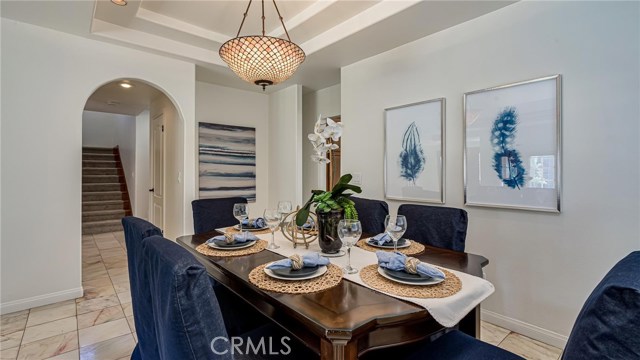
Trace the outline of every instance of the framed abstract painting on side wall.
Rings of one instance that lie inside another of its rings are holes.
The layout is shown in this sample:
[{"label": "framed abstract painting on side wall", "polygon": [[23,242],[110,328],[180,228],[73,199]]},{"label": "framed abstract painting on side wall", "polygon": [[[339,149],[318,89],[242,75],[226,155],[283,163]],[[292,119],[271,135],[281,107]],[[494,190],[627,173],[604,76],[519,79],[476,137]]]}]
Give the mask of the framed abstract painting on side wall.
[{"label": "framed abstract painting on side wall", "polygon": [[250,202],[255,202],[256,198],[256,128],[199,122],[198,126],[199,174],[199,198],[245,197]]},{"label": "framed abstract painting on side wall", "polygon": [[445,113],[445,98],[426,101],[385,109],[385,138],[384,173],[385,195],[386,199],[415,201],[419,202],[444,203],[444,157]]},{"label": "framed abstract painting on side wall", "polygon": [[537,79],[470,92],[464,94],[464,193],[466,205],[495,207],[552,212],[560,212],[561,182],[561,75],[555,75]]}]

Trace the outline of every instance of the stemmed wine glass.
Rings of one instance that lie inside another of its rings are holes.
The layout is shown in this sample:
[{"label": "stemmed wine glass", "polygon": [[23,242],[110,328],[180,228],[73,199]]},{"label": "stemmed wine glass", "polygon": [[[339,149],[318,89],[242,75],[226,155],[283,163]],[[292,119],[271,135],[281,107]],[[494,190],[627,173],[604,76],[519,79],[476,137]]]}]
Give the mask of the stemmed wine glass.
[{"label": "stemmed wine glass", "polygon": [[240,231],[243,235],[245,239],[247,238],[248,234],[247,230],[246,232],[245,230],[243,234],[243,224],[242,224],[244,219],[248,219],[249,213],[248,205],[244,203],[238,203],[233,205],[233,214],[235,218],[239,221]]},{"label": "stemmed wine glass", "polygon": [[282,215],[280,211],[275,209],[265,209],[263,216],[265,220],[267,225],[271,231],[272,237],[271,243],[266,247],[269,249],[276,249],[281,246],[276,245],[275,242],[274,233],[277,227],[279,226],[282,219]]},{"label": "stemmed wine glass", "polygon": [[277,205],[277,208],[281,215],[281,221],[285,221],[284,220],[287,215],[288,214],[292,212],[292,203],[289,201],[279,201]]},{"label": "stemmed wine glass", "polygon": [[407,228],[407,221],[404,215],[399,215],[393,216],[388,214],[385,218],[385,231],[391,238],[393,242],[394,246],[394,252],[397,251],[397,245],[398,241],[402,236],[405,232]]},{"label": "stemmed wine glass", "polygon": [[347,247],[348,259],[348,264],[344,271],[348,274],[353,274],[358,272],[358,269],[351,266],[350,257],[350,252],[351,248],[360,238],[362,234],[362,227],[360,221],[356,220],[347,219],[339,220],[338,227],[338,236]]}]

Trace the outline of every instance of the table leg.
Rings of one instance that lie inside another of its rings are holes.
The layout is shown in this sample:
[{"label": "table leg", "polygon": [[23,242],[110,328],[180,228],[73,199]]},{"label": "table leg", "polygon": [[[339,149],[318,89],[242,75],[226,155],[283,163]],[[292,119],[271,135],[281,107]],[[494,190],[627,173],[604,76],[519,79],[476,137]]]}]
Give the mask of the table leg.
[{"label": "table leg", "polygon": [[321,341],[321,360],[353,360],[357,359],[357,349],[356,342],[351,340],[351,334],[344,332],[337,332],[328,334],[329,339],[323,338]]},{"label": "table leg", "polygon": [[463,318],[459,323],[459,330],[471,336],[479,339],[480,337],[481,320],[480,317],[480,305],[478,305]]}]

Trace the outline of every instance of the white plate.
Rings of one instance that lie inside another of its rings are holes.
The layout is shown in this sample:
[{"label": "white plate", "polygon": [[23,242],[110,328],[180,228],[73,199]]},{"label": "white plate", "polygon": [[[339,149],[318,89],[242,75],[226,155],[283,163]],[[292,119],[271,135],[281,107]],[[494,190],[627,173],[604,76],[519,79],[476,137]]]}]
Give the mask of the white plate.
[{"label": "white plate", "polygon": [[307,276],[294,278],[282,277],[275,274],[269,269],[267,269],[267,265],[268,266],[274,262],[272,262],[266,265],[263,271],[269,276],[278,279],[290,281],[295,281],[306,280],[318,277],[326,273],[328,269],[327,270],[327,266],[320,266],[316,272]]},{"label": "white plate", "polygon": [[[244,227],[243,226],[242,231],[250,231],[248,232],[256,231],[260,231],[265,230],[270,228],[267,226],[260,228],[246,228]],[[232,227],[235,228],[233,229],[240,230],[240,228],[239,224]]]},{"label": "white plate", "polygon": [[420,286],[431,285],[435,285],[445,280],[443,279],[434,279],[417,282],[408,281],[404,281],[387,275],[381,267],[378,267],[378,273],[382,276],[392,281],[404,284],[411,285]]},{"label": "white plate", "polygon": [[[373,238],[370,238],[365,241],[368,245],[379,248],[389,250],[389,249],[393,250],[394,248],[391,242],[391,246],[386,245],[384,246],[378,245]],[[411,246],[411,242],[412,240],[405,239],[405,243],[402,245],[398,245],[397,247],[398,249],[407,248]]]},{"label": "white plate", "polygon": [[245,245],[241,246],[233,247],[221,247],[212,242],[213,243],[207,243],[208,246],[215,249],[222,250],[235,250],[244,249],[252,246],[256,244],[257,240],[250,240],[252,241],[248,241]]}]

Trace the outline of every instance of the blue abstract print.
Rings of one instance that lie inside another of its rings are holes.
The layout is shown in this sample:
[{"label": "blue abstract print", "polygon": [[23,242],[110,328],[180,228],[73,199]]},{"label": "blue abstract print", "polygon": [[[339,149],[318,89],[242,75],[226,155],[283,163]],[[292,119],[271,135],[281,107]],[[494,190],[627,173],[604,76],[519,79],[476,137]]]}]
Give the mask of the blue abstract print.
[{"label": "blue abstract print", "polygon": [[425,168],[426,159],[423,151],[417,126],[413,121],[404,132],[402,143],[402,150],[399,157],[400,173],[400,177],[412,182],[415,185],[416,180]]},{"label": "blue abstract print", "polygon": [[256,198],[256,159],[255,128],[205,123],[199,123],[199,198],[244,197],[250,202],[254,202]]},{"label": "blue abstract print", "polygon": [[525,170],[519,152],[514,148],[515,138],[518,122],[518,115],[515,107],[506,107],[503,111],[499,113],[494,122],[492,127],[490,140],[494,151],[493,162],[493,167],[502,183],[512,189],[521,189],[525,183]]}]

